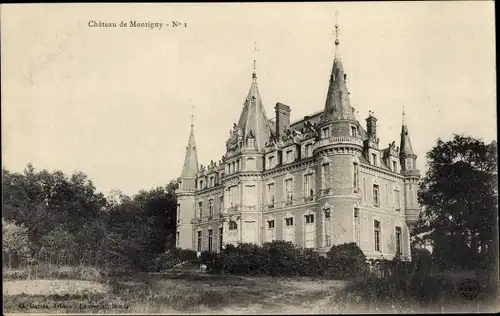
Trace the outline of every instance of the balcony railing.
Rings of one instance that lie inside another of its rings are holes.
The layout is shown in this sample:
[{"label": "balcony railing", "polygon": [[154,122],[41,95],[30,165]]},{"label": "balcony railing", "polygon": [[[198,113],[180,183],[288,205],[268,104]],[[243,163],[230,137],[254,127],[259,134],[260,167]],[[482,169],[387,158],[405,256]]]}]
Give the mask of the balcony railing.
[{"label": "balcony railing", "polygon": [[317,142],[313,145],[313,151],[321,147],[329,145],[342,144],[351,144],[361,146],[363,146],[363,143],[361,139],[357,137],[351,136],[331,136],[329,137],[321,140]]}]

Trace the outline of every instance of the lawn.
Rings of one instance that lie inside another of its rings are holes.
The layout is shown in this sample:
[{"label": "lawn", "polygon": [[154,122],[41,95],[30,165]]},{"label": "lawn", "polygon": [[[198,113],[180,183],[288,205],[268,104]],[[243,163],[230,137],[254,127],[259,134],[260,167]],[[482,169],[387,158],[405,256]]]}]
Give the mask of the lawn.
[{"label": "lawn", "polygon": [[165,274],[134,274],[118,277],[107,277],[100,282],[83,280],[59,279],[43,279],[25,280],[13,279],[4,282],[4,313],[30,312],[77,313],[192,313],[226,314],[267,313],[313,313],[319,309],[321,303],[326,304],[332,292],[341,289],[345,286],[345,282],[332,280],[290,279],[279,279],[265,277],[213,276],[193,272],[189,273]]},{"label": "lawn", "polygon": [[[59,273],[45,273],[25,279],[26,273],[4,272],[4,313],[149,313],[175,314],[184,313],[225,314],[253,314],[264,313],[269,314],[354,313],[369,313],[457,312],[495,311],[499,306],[488,304],[483,300],[468,301],[453,293],[431,304],[426,304],[402,297],[384,297],[375,293],[373,299],[367,296],[363,283],[305,278],[286,278],[225,276],[201,274],[195,271],[164,274],[135,273],[112,277],[103,275],[98,276],[93,269],[82,269],[58,268]],[[390,293],[381,289],[381,293]]]}]

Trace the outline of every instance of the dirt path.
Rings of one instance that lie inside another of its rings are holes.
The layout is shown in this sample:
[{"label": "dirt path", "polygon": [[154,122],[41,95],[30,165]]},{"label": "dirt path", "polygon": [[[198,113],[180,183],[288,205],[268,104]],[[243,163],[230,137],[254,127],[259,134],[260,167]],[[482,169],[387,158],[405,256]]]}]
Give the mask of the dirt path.
[{"label": "dirt path", "polygon": [[97,282],[74,280],[54,280],[20,280],[4,282],[3,285],[3,295],[18,295],[22,294],[31,295],[58,295],[73,294],[96,293],[105,293],[110,289],[105,285]]}]

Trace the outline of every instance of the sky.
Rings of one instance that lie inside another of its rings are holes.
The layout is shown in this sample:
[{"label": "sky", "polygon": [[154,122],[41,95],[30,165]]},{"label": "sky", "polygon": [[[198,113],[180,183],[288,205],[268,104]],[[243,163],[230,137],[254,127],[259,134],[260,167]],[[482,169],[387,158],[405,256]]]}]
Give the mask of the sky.
[{"label": "sky", "polygon": [[[377,131],[382,149],[394,140],[399,145],[403,107],[418,167],[425,172],[425,155],[439,139],[448,140],[456,133],[479,137],[488,142],[496,139],[496,90],[494,24],[494,3],[485,1],[467,2],[439,2],[291,3],[147,4],[10,4],[1,6],[1,56],[2,166],[10,171],[21,172],[30,161],[36,169],[61,170],[68,174],[78,171],[86,173],[99,191],[107,194],[114,188],[132,196],[140,190],[165,185],[181,173],[190,127],[190,117],[193,113],[199,163],[205,165],[222,157],[232,124],[238,121],[250,85],[254,58],[256,62],[259,88],[268,118],[274,117],[274,104],[281,102],[290,105],[292,122],[324,108],[330,71],[333,61],[335,12],[339,11],[340,49],[352,105],[356,110],[356,117],[364,125],[370,109],[378,119]],[[142,28],[107,28],[89,27],[89,21],[115,22],[146,21],[166,23],[181,22],[182,27]]]}]

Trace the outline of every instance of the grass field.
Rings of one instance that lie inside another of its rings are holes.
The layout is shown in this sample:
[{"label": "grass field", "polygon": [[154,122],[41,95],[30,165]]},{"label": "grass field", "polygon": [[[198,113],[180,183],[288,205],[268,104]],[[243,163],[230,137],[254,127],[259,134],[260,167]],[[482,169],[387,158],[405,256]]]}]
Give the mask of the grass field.
[{"label": "grass field", "polygon": [[223,276],[199,274],[195,271],[171,274],[156,274],[138,273],[114,277],[100,275],[91,269],[59,267],[58,272],[44,273],[28,280],[23,280],[24,272],[4,271],[4,313],[156,313],[170,314],[189,313],[218,314],[256,314],[260,313],[273,314],[350,313],[358,312],[393,313],[467,311],[471,312],[492,311],[498,306],[487,305],[482,301],[471,302],[457,297],[431,305],[423,306],[415,301],[385,298],[368,300],[353,289],[353,284],[345,281],[327,280],[316,280],[303,278],[289,279],[279,279],[268,277],[251,277]]}]

